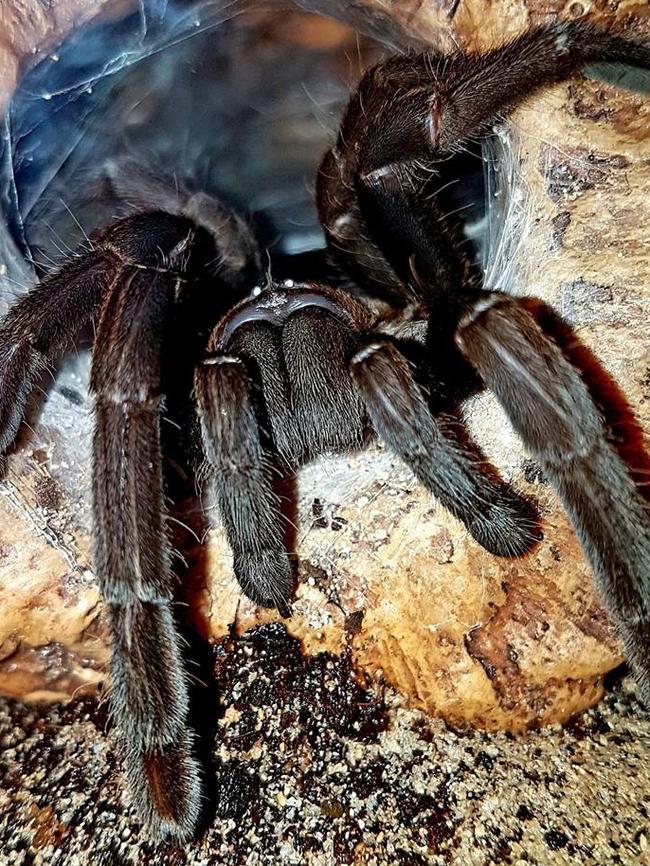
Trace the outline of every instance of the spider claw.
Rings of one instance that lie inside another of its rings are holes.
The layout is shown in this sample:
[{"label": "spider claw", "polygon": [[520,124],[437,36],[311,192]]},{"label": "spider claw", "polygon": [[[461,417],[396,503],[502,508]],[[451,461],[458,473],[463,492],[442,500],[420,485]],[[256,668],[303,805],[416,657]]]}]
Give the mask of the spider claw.
[{"label": "spider claw", "polygon": [[280,615],[283,619],[287,619],[292,617],[293,613],[292,606],[288,603],[278,602],[276,605],[278,611]]}]

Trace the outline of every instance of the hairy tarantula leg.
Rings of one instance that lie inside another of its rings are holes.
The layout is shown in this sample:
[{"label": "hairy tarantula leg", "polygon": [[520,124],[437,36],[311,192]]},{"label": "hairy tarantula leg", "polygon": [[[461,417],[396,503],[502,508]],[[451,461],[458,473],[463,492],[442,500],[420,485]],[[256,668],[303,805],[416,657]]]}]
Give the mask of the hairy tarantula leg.
[{"label": "hairy tarantula leg", "polygon": [[196,372],[195,385],[205,452],[214,472],[217,498],[233,553],[235,574],[244,593],[256,603],[268,607],[276,606],[283,615],[289,614],[288,600],[291,594],[294,578],[292,566],[284,544],[285,526],[279,497],[273,488],[271,469],[260,438],[258,422],[249,387],[249,375],[243,362],[238,358],[226,355],[214,354],[205,359]]},{"label": "hairy tarantula leg", "polygon": [[[650,69],[650,46],[581,20],[550,24],[529,31],[485,54],[454,53],[446,56],[432,50],[417,54],[396,55],[367,70],[348,104],[336,143],[325,155],[317,176],[317,198],[319,215],[327,236],[329,255],[365,289],[396,304],[406,304],[415,285],[407,279],[400,284],[386,261],[387,250],[376,236],[372,208],[367,207],[358,189],[367,179],[400,166],[408,180],[422,188],[423,176],[429,178],[419,207],[436,209],[436,199],[452,178],[446,162],[450,155],[464,148],[466,142],[488,131],[491,124],[541,88],[566,79],[590,62],[615,61]],[[441,213],[433,217],[438,226],[432,241],[442,251],[441,268],[451,280],[458,261],[448,270],[448,247],[464,243],[454,221],[443,215],[448,210],[443,203]],[[437,192],[432,185],[433,177],[440,178]]]},{"label": "hairy tarantula leg", "polygon": [[589,63],[603,62],[619,62],[643,68],[650,68],[650,46],[633,41],[621,35],[583,21],[570,21],[550,24],[522,34],[504,45],[482,55],[454,55],[439,63],[440,96],[432,104],[429,126],[430,142],[438,151],[449,151],[458,142],[480,132],[501,113],[508,112],[542,87],[565,80]]},{"label": "hairy tarantula leg", "polygon": [[457,339],[459,346],[500,401],[527,449],[537,459],[561,498],[592,567],[600,589],[616,621],[645,704],[650,704],[650,513],[623,461],[608,441],[605,425],[578,371],[565,358],[558,346],[544,334],[531,314],[515,300],[496,293],[486,293],[476,301],[459,328]]},{"label": "hairy tarantula leg", "polygon": [[500,116],[509,112],[539,89],[565,80],[588,64],[611,61],[650,69],[650,46],[582,21],[549,24],[526,32],[494,50],[481,54],[454,53],[446,56],[433,52],[392,58],[379,64],[366,73],[348,107],[338,144],[342,159],[341,180],[352,171],[355,177],[363,177],[396,163],[432,159],[451,153],[470,138],[484,133]]},{"label": "hairy tarantula leg", "polygon": [[352,372],[377,434],[408,464],[419,479],[454,516],[463,522],[475,539],[492,554],[503,556],[519,556],[527,552],[536,540],[532,507],[504,485],[499,485],[486,475],[474,456],[459,445],[450,429],[431,414],[421,393],[411,374],[407,360],[391,342],[370,342],[352,358]]},{"label": "hairy tarantula leg", "polygon": [[427,151],[449,152],[456,145],[469,137],[483,132],[501,114],[509,112],[536,91],[551,84],[563,81],[588,64],[599,62],[618,62],[650,69],[650,47],[582,20],[549,24],[524,33],[505,44],[482,55],[457,53],[446,57],[425,53],[418,59],[423,84],[431,89],[426,123]]},{"label": "hairy tarantula leg", "polygon": [[126,742],[126,775],[138,810],[155,834],[188,838],[194,829],[200,809],[199,768],[192,755],[192,742],[187,730],[188,690],[173,613],[173,583],[164,515],[160,420],[163,404],[161,389],[161,353],[179,280],[170,273],[139,267],[126,267],[106,297],[98,325],[92,364],[91,385],[96,404],[96,426],[93,446],[95,559],[102,594],[109,614],[113,637],[111,710]]},{"label": "hairy tarantula leg", "polygon": [[42,371],[62,353],[80,329],[94,317],[104,292],[118,274],[115,259],[98,251],[69,262],[54,274],[46,278],[12,308],[0,326],[0,454],[4,453],[14,440],[24,415],[27,400]]}]

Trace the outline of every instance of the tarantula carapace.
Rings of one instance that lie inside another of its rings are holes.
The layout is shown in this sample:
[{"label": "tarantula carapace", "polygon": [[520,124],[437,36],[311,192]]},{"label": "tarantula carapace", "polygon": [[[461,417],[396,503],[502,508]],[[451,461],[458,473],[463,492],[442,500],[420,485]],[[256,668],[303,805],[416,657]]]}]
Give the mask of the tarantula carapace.
[{"label": "tarantula carapace", "polygon": [[[338,140],[319,173],[318,199],[332,257],[358,286],[352,292],[314,282],[256,288],[262,281],[259,249],[246,223],[203,194],[124,218],[92,237],[92,250],[65,264],[11,310],[0,330],[0,454],[14,441],[33,383],[87,321],[97,321],[91,376],[96,415],[93,457],[95,563],[113,636],[111,707],[125,741],[127,777],[141,815],[157,835],[190,836],[200,811],[200,774],[187,724],[188,693],[173,610],[174,588],[165,521],[160,419],[166,414],[198,432],[199,456],[211,469],[240,584],[250,598],[287,614],[294,576],[277,481],[317,454],[361,448],[371,435],[379,435],[484,547],[496,555],[521,556],[534,544],[536,523],[532,506],[487,470],[457,423],[448,418],[462,400],[486,385],[495,391],[524,441],[563,497],[621,631],[644,697],[650,697],[646,647],[649,627],[650,525],[646,508],[579,374],[521,301],[485,289],[459,248],[457,228],[419,178],[445,174],[445,156],[540,84],[561,78],[589,59],[621,57],[650,67],[648,51],[580,24],[540,29],[484,57],[417,55],[393,58],[369,71],[349,105]],[[413,295],[429,314],[426,341],[399,339],[363,300],[363,290],[402,306]]]}]

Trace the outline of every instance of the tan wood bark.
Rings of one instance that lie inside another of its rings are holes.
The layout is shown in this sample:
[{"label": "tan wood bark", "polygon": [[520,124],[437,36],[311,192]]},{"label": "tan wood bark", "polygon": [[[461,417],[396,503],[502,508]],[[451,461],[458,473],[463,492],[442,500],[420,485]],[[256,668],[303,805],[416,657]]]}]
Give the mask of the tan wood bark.
[{"label": "tan wood bark", "polygon": [[[599,603],[591,576],[568,522],[548,486],[538,480],[491,398],[483,396],[468,409],[475,430],[493,461],[543,504],[545,539],[525,560],[503,561],[490,556],[415,483],[409,472],[380,448],[347,458],[326,458],[299,476],[299,588],[288,630],[301,637],[308,652],[350,650],[361,672],[387,680],[415,704],[454,723],[515,729],[565,718],[599,699],[604,675],[622,660],[613,631]],[[650,176],[647,97],[580,77],[536,97],[512,119],[519,154],[513,192],[530,204],[518,255],[521,291],[550,301],[619,382],[646,433],[650,430],[649,256],[647,235]],[[74,458],[70,437],[89,435],[88,421],[79,420],[80,427],[57,430],[41,428],[10,461],[8,478],[0,488],[0,690],[27,697],[62,696],[102,680],[108,644],[101,620],[101,604],[91,570],[87,526],[87,489],[65,468]],[[455,12],[443,5],[369,0],[354,6],[354,22],[387,29],[386,15],[402,40],[484,48],[562,11],[557,3],[461,2]],[[240,631],[275,617],[243,600],[232,575],[230,557],[222,530],[215,528],[202,545],[186,549],[191,562],[188,597],[197,624],[211,640],[225,635],[234,622]],[[618,9],[633,33],[647,30],[647,5],[637,2]],[[605,4],[593,3],[589,10],[603,19]],[[322,4],[323,10],[339,14],[344,4]],[[566,14],[580,13],[576,2]]]}]

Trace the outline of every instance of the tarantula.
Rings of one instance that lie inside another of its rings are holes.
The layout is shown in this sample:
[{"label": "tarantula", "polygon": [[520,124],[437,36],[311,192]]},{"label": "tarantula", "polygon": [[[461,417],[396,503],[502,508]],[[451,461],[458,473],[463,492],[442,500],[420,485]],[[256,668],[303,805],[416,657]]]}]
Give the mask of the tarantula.
[{"label": "tarantula", "polygon": [[644,698],[650,699],[649,629],[650,520],[628,470],[608,441],[608,432],[581,377],[522,301],[486,289],[460,250],[458,227],[417,179],[422,164],[444,184],[447,156],[542,84],[561,79],[589,60],[620,59],[650,68],[649,50],[583,24],[544,27],[484,56],[420,54],[392,58],[368,71],[349,104],[337,143],[326,156],[318,177],[318,202],[332,257],[363,291],[401,305],[412,295],[429,310],[425,344],[391,336],[360,294],[313,282],[253,290],[262,280],[259,249],[246,222],[202,194],[165,200],[164,209],[130,215],[92,236],[92,251],[66,263],[12,309],[0,329],[0,453],[5,452],[17,433],[29,394],[42,370],[59,356],[85,322],[97,322],[90,382],[97,412],[92,456],[95,564],[113,637],[111,706],[126,743],[126,773],[139,813],[155,834],[189,838],[200,813],[200,772],[187,724],[188,692],[173,611],[174,584],[164,520],[161,421],[164,411],[200,430],[200,451],[210,465],[240,587],[254,601],[287,612],[294,576],[277,479],[322,452],[360,449],[371,435],[379,435],[479,543],[496,555],[521,556],[535,543],[535,519],[528,502],[484,469],[481,459],[446,418],[464,398],[486,386],[495,392],[522,438],[561,495],[620,630]]}]

